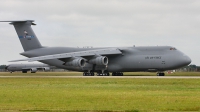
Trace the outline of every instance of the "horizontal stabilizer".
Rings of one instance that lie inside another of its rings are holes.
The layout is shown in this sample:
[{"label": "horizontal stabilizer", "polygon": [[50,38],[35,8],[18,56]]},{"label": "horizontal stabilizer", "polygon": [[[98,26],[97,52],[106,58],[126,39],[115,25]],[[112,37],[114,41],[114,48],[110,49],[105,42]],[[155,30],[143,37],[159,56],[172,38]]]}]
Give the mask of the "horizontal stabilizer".
[{"label": "horizontal stabilizer", "polygon": [[36,25],[37,24],[33,23],[35,21],[33,20],[14,20],[12,21],[0,21],[1,22],[10,22],[10,24],[19,23],[27,22],[31,22],[32,24],[32,25]]}]

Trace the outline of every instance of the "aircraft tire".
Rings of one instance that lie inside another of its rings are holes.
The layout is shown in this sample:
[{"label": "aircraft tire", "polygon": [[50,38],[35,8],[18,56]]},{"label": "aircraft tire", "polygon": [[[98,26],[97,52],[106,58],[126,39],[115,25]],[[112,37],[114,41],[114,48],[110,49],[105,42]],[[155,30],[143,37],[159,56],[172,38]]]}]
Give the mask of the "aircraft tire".
[{"label": "aircraft tire", "polygon": [[22,73],[27,73],[27,71],[22,71]]},{"label": "aircraft tire", "polygon": [[90,73],[87,72],[83,72],[83,76],[94,76],[94,72],[90,72]]},{"label": "aircraft tire", "polygon": [[116,76],[116,72],[114,72],[113,71],[112,76]]},{"label": "aircraft tire", "polygon": [[165,73],[157,73],[157,76],[165,76]]},{"label": "aircraft tire", "polygon": [[97,73],[97,76],[105,76],[105,73]]},{"label": "aircraft tire", "polygon": [[94,76],[94,73],[93,72],[89,73],[92,75],[90,76]]}]

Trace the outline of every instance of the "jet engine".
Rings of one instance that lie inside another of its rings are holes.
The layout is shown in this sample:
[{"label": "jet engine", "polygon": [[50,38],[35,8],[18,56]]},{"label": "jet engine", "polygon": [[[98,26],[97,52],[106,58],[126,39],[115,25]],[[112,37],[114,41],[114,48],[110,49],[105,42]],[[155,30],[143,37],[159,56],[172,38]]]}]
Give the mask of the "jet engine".
[{"label": "jet engine", "polygon": [[43,71],[50,71],[50,69],[51,68],[47,67],[42,68],[45,70]]},{"label": "jet engine", "polygon": [[35,73],[37,70],[37,68],[31,68],[31,73]]},{"label": "jet engine", "polygon": [[92,59],[91,58],[88,62],[92,64],[101,65],[107,65],[108,63],[108,58],[105,56],[99,56],[97,57],[96,57]]},{"label": "jet engine", "polygon": [[62,65],[69,66],[82,67],[86,66],[85,65],[85,60],[80,58],[76,58],[78,59],[75,59],[71,61],[66,62]]}]

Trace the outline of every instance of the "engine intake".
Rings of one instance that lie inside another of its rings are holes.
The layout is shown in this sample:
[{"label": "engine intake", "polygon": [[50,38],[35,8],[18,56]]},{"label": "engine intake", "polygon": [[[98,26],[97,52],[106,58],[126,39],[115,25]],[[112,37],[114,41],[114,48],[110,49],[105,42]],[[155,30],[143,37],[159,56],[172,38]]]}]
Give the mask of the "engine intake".
[{"label": "engine intake", "polygon": [[43,67],[44,71],[50,71],[50,67],[44,67],[44,69]]},{"label": "engine intake", "polygon": [[108,63],[108,58],[105,56],[99,56],[97,57],[96,57],[92,59],[91,58],[88,62],[91,64],[102,65],[107,65]]},{"label": "engine intake", "polygon": [[37,68],[31,68],[31,73],[35,73],[37,70]]},{"label": "engine intake", "polygon": [[67,62],[66,62],[62,65],[69,66],[82,67],[86,66],[85,65],[85,60],[83,59],[77,58],[79,59],[75,59],[71,61]]}]

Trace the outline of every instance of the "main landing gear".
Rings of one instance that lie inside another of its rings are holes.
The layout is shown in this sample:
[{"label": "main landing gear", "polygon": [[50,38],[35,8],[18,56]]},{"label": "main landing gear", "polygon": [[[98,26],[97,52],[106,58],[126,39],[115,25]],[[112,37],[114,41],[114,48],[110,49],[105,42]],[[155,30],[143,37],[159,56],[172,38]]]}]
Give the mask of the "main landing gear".
[{"label": "main landing gear", "polygon": [[105,73],[97,73],[97,76],[110,76],[109,72]]},{"label": "main landing gear", "polygon": [[83,76],[94,76],[94,72],[85,72],[84,71]]},{"label": "main landing gear", "polygon": [[165,73],[161,72],[159,72],[158,71],[157,76],[165,76]]},{"label": "main landing gear", "polygon": [[[95,75],[99,76],[110,76],[110,73],[108,72],[103,73],[101,72],[97,72],[97,74]],[[83,72],[83,76],[94,76],[94,74],[95,76],[94,72]],[[112,76],[123,76],[123,73],[121,72],[114,72],[113,71]]]}]

